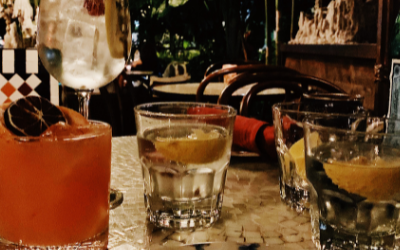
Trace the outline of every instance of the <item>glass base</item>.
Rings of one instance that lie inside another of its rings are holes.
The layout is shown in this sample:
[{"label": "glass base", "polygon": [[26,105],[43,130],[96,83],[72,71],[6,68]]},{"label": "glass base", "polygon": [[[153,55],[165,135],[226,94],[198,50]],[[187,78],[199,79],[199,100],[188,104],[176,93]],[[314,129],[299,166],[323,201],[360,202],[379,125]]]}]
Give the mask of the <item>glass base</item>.
[{"label": "glass base", "polygon": [[211,198],[206,198],[193,201],[184,201],[153,199],[145,195],[145,202],[147,209],[147,213],[150,221],[158,227],[176,229],[186,229],[205,228],[209,227],[213,224],[220,218],[222,205],[222,200],[223,194],[220,194]]},{"label": "glass base", "polygon": [[292,187],[286,184],[281,183],[280,192],[281,197],[282,201],[286,203],[290,208],[295,209],[297,213],[298,212],[300,213],[304,211],[308,211],[309,209],[309,193],[306,189]]},{"label": "glass base", "polygon": [[[155,213],[149,212],[149,220],[157,226],[159,227],[175,229],[185,229],[202,228],[206,228],[211,226],[219,219],[221,211],[217,210],[210,213],[207,211],[200,211],[201,213],[205,213],[201,216],[187,218],[177,217],[171,214],[167,213]],[[184,214],[186,211],[178,211]]]},{"label": "glass base", "polygon": [[60,250],[75,249],[73,250],[94,249],[99,250],[103,249],[107,249],[108,243],[108,236],[109,232],[108,227],[106,230],[99,234],[91,238],[84,241],[70,244],[57,246],[53,245],[49,246],[40,246],[26,245],[22,243],[19,244],[8,241],[0,237],[0,250],[10,250],[8,249],[23,250]]},{"label": "glass base", "polygon": [[395,234],[383,235],[352,234],[338,229],[331,226],[327,224],[320,220],[319,227],[320,231],[319,244],[318,249],[330,250],[345,249],[364,250],[368,249],[375,250],[398,250],[399,248],[395,243]]},{"label": "glass base", "polygon": [[319,248],[320,250],[320,239],[319,220],[319,210],[316,202],[314,198],[313,200],[313,196],[310,197],[311,202],[310,203],[310,207],[309,211],[311,219],[310,224],[311,222],[311,235],[312,241],[318,250]]}]

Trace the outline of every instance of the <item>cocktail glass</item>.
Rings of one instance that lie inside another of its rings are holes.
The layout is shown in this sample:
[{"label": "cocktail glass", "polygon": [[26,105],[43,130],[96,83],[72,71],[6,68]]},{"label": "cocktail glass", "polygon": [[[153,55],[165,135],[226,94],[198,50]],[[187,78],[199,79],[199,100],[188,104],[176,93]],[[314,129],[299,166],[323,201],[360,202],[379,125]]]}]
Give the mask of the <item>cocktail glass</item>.
[{"label": "cocktail glass", "polygon": [[280,192],[281,198],[286,204],[300,212],[309,208],[309,201],[308,184],[306,180],[304,154],[304,148],[303,129],[302,122],[304,118],[309,112],[305,111],[301,111],[303,107],[298,103],[279,103],[273,106],[273,110],[275,133],[275,139],[280,167]]},{"label": "cocktail glass", "polygon": [[319,249],[398,249],[395,245],[397,223],[399,219],[400,205],[400,152],[399,148],[400,136],[400,121],[381,118],[333,115],[322,117],[317,116],[306,118],[304,125],[306,174],[310,184],[310,192],[316,197],[315,201],[318,208],[318,223],[313,223],[314,230],[319,231],[319,241],[317,245]]},{"label": "cocktail glass", "polygon": [[94,89],[104,86],[113,81],[123,70],[130,53],[132,40],[130,29],[131,25],[129,8],[127,0],[76,0],[72,1],[62,0],[58,1],[48,0],[41,0],[40,5],[37,41],[38,54],[47,71],[65,86],[75,89],[79,102],[79,111],[85,118],[89,119],[89,100]]},{"label": "cocktail glass", "polygon": [[106,249],[108,240],[109,212],[109,197],[111,162],[111,129],[108,124],[92,121],[90,126],[74,128],[72,132],[64,131],[55,136],[49,134],[39,137],[21,137],[8,134],[0,133],[0,180],[1,184],[0,193],[1,200],[0,205],[0,249],[57,249],[65,247],[77,248]]},{"label": "cocktail glass", "polygon": [[233,129],[236,111],[229,106],[195,103],[173,103],[159,103],[145,104],[135,107],[135,115],[137,126],[137,136],[139,148],[139,155],[143,172],[145,204],[150,221],[161,227],[180,229],[211,226],[220,217],[227,169],[230,161]]}]

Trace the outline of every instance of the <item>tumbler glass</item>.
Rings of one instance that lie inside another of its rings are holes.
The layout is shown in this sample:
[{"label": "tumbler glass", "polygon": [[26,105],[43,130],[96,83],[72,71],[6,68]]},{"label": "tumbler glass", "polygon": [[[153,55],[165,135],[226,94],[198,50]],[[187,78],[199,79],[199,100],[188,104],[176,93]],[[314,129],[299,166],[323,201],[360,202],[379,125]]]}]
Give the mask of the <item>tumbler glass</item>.
[{"label": "tumbler glass", "polygon": [[4,127],[0,126],[0,196],[2,200],[0,204],[0,249],[61,249],[68,248],[75,249],[81,246],[93,249],[106,249],[108,241],[109,213],[109,198],[111,167],[111,127],[107,124],[99,122],[91,121],[89,126],[65,128],[60,130],[55,134],[49,132],[39,137],[17,136],[5,133]]},{"label": "tumbler glass", "polygon": [[[328,116],[332,113],[325,113],[329,110],[336,110],[336,112],[345,111],[352,113],[359,113],[363,114],[364,110],[361,103],[354,103],[345,109],[340,108],[349,101],[340,102],[339,100],[333,101],[329,99],[322,106],[323,101],[317,105],[312,105],[312,102],[308,101],[304,103],[279,103],[273,106],[273,110],[275,133],[275,141],[280,167],[280,191],[281,199],[290,207],[296,210],[297,212],[310,211],[311,221],[311,225],[318,224],[318,210],[315,202],[312,202],[315,197],[309,192],[309,183],[306,177],[304,142],[303,121],[306,117],[315,115],[324,116]],[[312,238],[314,243],[318,242],[319,235],[318,226],[312,226]]]},{"label": "tumbler glass", "polygon": [[315,114],[323,114],[328,115],[333,112],[336,113],[363,114],[364,110],[362,106],[361,97],[355,99],[343,94],[338,94],[326,93],[325,95],[317,94],[309,95],[305,102],[298,103],[294,102],[290,103],[278,103],[273,106],[273,113],[275,132],[275,138],[278,156],[280,164],[280,192],[282,200],[291,207],[300,212],[309,208],[309,194],[307,189],[308,185],[306,180],[304,156],[303,123],[303,119],[308,116]]},{"label": "tumbler glass", "polygon": [[168,103],[154,103],[135,106],[135,115],[137,126],[137,136],[139,148],[139,155],[143,173],[145,206],[150,221],[161,227],[179,229],[186,228],[207,227],[217,221],[221,214],[224,186],[231,153],[233,129],[236,111],[229,106],[195,103],[172,102]]},{"label": "tumbler glass", "polygon": [[394,128],[399,128],[400,120],[387,119],[376,117],[366,117],[338,115],[307,117],[304,124],[306,175],[310,183],[310,192],[316,197],[315,201],[318,208],[318,222],[311,225],[315,231],[319,231],[317,246],[321,249],[396,249],[395,242],[400,209],[400,151],[399,147],[400,135]]}]

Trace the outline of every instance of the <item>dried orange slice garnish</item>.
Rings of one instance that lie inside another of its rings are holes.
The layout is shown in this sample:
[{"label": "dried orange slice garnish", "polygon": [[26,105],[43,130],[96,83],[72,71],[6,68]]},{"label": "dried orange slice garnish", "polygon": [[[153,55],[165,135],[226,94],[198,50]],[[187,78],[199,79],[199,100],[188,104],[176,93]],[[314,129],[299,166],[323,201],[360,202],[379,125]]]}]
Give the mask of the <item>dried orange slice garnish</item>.
[{"label": "dried orange slice garnish", "polygon": [[345,190],[350,193],[356,194],[367,198],[368,199],[377,201],[382,200],[388,200],[400,192],[400,162],[389,161],[385,161],[379,158],[372,162],[368,162],[364,159],[360,157],[348,162],[331,161],[324,164],[324,168],[327,175],[332,181],[335,184],[340,188]]},{"label": "dried orange slice garnish", "polygon": [[10,104],[4,113],[4,122],[7,128],[13,133],[20,136],[38,136],[44,132],[50,126],[59,122],[67,122],[62,112],[54,105],[50,103],[47,99],[35,96],[27,96],[29,97],[22,98]]},{"label": "dried orange slice garnish", "polygon": [[157,137],[156,141],[154,142],[156,150],[164,155],[167,159],[183,163],[201,164],[213,162],[221,158],[226,149],[226,140],[222,138],[221,134],[214,130],[207,133],[200,129],[192,129],[193,133],[189,136],[184,138],[165,138]]}]

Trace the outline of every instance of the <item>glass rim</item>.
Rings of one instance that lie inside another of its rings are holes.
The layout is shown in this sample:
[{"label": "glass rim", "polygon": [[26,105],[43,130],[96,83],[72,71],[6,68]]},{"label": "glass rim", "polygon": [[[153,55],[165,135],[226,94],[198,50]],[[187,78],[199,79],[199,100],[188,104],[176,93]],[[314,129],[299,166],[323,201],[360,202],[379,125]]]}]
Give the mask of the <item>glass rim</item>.
[{"label": "glass rim", "polygon": [[[104,126],[99,130],[95,129],[94,132],[90,132],[85,134],[77,135],[68,135],[52,136],[44,137],[40,135],[38,136],[19,136],[14,134],[10,131],[11,135],[2,137],[1,140],[7,139],[11,139],[17,142],[23,143],[26,142],[39,142],[43,141],[50,142],[75,141],[78,141],[92,138],[97,137],[103,135],[107,133],[111,133],[112,131],[111,125],[105,122],[96,120],[88,120],[90,124],[100,124],[98,125]],[[77,126],[73,126],[76,128],[86,128],[89,126],[85,125],[81,125]],[[8,130],[6,127],[5,128]]]},{"label": "glass rim", "polygon": [[[376,136],[399,136],[400,138],[400,130],[399,132],[393,131],[395,132],[373,132],[373,130],[369,131],[359,131],[351,129],[347,129],[331,127],[311,123],[311,122],[306,120],[306,121],[301,122],[304,124],[304,127],[308,127],[314,129],[312,130],[321,131],[327,131],[336,132],[342,134],[354,135],[361,136],[371,135]],[[366,119],[369,121],[377,120],[375,121],[380,122],[376,124],[378,125],[383,123],[387,126],[388,121],[398,121],[400,124],[400,119],[392,118],[388,118],[372,116],[348,116],[344,115],[342,116],[338,116],[336,117],[341,117],[346,118],[344,117],[353,118]]]},{"label": "glass rim", "polygon": [[287,108],[283,108],[283,106],[297,105],[299,106],[306,103],[302,102],[279,102],[281,103],[277,103],[272,106],[272,110],[280,109],[278,110],[283,111],[286,113],[293,114],[299,113],[298,114],[314,116],[331,116],[360,117],[368,117],[368,114],[364,113],[350,113],[346,114],[342,113],[335,113],[319,112],[313,111],[295,110]]},{"label": "glass rim", "polygon": [[303,95],[306,99],[322,101],[335,101],[352,102],[361,101],[365,98],[362,95],[358,94],[354,95],[350,95],[346,93],[304,93]]},{"label": "glass rim", "polygon": [[[137,114],[143,116],[152,117],[157,118],[155,117],[164,118],[227,118],[236,117],[237,113],[236,109],[228,105],[214,104],[210,103],[194,102],[154,102],[152,103],[146,103],[135,106],[134,109],[135,115]],[[210,114],[181,114],[167,113],[152,111],[144,108],[155,107],[167,106],[198,107],[220,108],[220,110],[226,110],[226,113]]]}]

